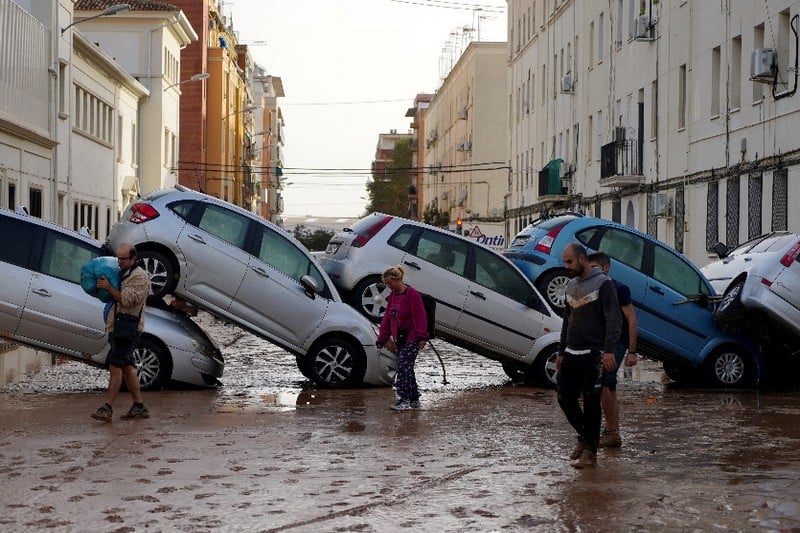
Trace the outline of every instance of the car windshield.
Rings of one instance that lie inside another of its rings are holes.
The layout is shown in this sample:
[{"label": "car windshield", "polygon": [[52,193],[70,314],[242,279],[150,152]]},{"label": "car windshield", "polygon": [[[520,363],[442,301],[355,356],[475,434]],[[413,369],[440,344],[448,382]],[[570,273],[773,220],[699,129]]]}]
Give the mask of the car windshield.
[{"label": "car windshield", "polygon": [[510,248],[521,246],[525,244],[536,235],[544,235],[553,229],[565,224],[577,218],[575,215],[563,215],[550,218],[541,219],[537,220],[519,232],[514,238],[510,245]]}]

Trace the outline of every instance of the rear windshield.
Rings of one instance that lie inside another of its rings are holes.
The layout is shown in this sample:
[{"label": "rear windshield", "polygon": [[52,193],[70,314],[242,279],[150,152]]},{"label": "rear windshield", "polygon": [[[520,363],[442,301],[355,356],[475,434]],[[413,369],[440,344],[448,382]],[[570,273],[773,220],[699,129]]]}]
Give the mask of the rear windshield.
[{"label": "rear windshield", "polygon": [[758,253],[779,251],[788,246],[796,241],[797,236],[792,234],[783,234],[779,235],[775,235],[765,239],[759,243],[750,250],[751,253]]},{"label": "rear windshield", "polygon": [[544,230],[549,231],[555,228],[565,224],[578,218],[572,215],[565,215],[536,221],[532,225],[538,230]]},{"label": "rear windshield", "polygon": [[369,229],[374,225],[379,223],[384,220],[387,215],[381,214],[372,214],[361,219],[349,227],[350,230],[357,235],[363,235],[367,233]]}]

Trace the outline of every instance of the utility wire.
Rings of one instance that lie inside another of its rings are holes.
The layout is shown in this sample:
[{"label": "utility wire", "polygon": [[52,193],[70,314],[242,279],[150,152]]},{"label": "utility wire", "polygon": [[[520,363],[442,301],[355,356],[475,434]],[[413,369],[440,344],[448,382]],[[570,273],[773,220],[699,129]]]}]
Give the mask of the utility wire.
[{"label": "utility wire", "polygon": [[391,2],[415,5],[426,7],[442,8],[463,10],[467,10],[471,11],[476,10],[500,13],[505,13],[505,7],[496,5],[484,4],[473,4],[441,0],[427,0],[429,1],[419,0],[415,1],[411,0],[390,0]]}]

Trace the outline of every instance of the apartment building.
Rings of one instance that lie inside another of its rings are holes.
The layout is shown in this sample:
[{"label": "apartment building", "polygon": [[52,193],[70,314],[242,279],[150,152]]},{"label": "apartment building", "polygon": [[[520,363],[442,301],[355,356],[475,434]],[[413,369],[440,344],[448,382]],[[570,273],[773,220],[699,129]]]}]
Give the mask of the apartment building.
[{"label": "apartment building", "polygon": [[712,245],[720,240],[732,246],[772,229],[800,229],[800,214],[788,212],[788,199],[800,197],[800,186],[790,177],[799,171],[800,143],[789,133],[800,108],[797,94],[797,0],[778,0],[760,4],[739,0],[708,2],[697,0],[613,0],[607,3],[576,0],[512,0],[508,1],[509,141],[510,189],[507,204],[507,235],[511,235],[548,210],[571,209],[625,223],[659,238],[701,265],[708,262]]}]

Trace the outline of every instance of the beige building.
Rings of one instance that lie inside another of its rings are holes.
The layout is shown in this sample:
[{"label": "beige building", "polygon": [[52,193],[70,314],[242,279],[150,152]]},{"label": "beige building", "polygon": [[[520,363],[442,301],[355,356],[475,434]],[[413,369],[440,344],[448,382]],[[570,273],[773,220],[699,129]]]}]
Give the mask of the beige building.
[{"label": "beige building", "polygon": [[457,230],[460,219],[462,232],[489,246],[502,249],[505,245],[504,230],[504,200],[508,186],[508,170],[506,162],[508,101],[502,90],[505,84],[507,47],[506,43],[484,42],[472,42],[465,50],[423,113],[425,137],[418,140],[425,145],[419,152],[423,154],[426,173],[423,181],[421,215],[425,222],[447,221],[450,229]]},{"label": "beige building", "polygon": [[800,197],[800,185],[792,176],[800,171],[800,143],[792,132],[800,107],[797,85],[797,38],[790,25],[797,27],[798,0],[778,0],[757,4],[741,0],[710,2],[695,0],[614,0],[610,2],[509,0],[508,19],[511,189],[507,205],[507,235],[512,235],[548,209],[574,209],[627,224],[667,242],[700,266],[710,260],[709,249],[719,240],[732,245],[773,229],[800,230],[800,214],[788,211],[788,200]]}]

